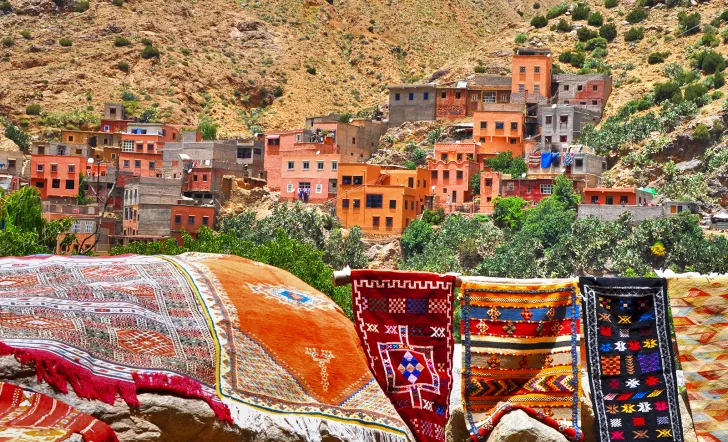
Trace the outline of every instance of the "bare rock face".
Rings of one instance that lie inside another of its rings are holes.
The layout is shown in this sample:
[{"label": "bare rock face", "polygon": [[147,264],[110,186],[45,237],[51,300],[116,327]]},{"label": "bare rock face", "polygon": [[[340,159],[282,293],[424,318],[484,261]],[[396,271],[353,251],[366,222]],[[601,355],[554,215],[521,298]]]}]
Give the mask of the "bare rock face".
[{"label": "bare rock face", "polygon": [[402,252],[399,240],[395,240],[387,244],[381,245],[375,245],[369,250],[368,254],[369,260],[370,258],[369,268],[374,269],[379,269],[396,268],[397,264],[402,258]]}]

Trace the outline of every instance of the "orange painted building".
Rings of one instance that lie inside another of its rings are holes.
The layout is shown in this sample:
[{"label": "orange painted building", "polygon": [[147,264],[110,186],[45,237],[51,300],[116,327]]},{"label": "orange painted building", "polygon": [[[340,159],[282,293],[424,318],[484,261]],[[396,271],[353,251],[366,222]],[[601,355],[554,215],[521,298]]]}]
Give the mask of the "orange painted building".
[{"label": "orange painted building", "polygon": [[207,227],[211,229],[214,227],[215,209],[213,206],[198,206],[178,204],[171,206],[170,230],[173,237],[175,237],[179,244],[182,245],[182,232],[185,231],[195,238],[197,237],[197,233],[201,227]]},{"label": "orange painted building", "polygon": [[71,198],[77,196],[79,192],[79,187],[80,175],[85,172],[87,163],[86,158],[78,156],[56,155],[32,155],[31,162],[30,185],[39,189],[42,199],[55,198]]},{"label": "orange painted building", "polygon": [[179,132],[176,128],[166,125],[152,125],[148,128],[144,125],[129,125],[129,131],[122,134],[122,147],[119,157],[119,171],[130,173],[134,176],[155,177],[161,176],[163,161],[162,149],[167,141],[176,141],[179,137]]},{"label": "orange painted building", "polygon": [[511,177],[510,175],[499,172],[495,172],[489,169],[486,169],[481,172],[480,213],[491,214],[494,208],[493,201],[497,196],[506,197],[518,197],[533,205],[552,194],[554,178],[541,178],[528,176],[524,177]]},{"label": "orange painted building", "polygon": [[479,164],[474,161],[466,160],[453,160],[449,161],[435,160],[429,162],[430,180],[431,189],[434,188],[434,195],[439,196],[440,204],[457,204],[471,202],[473,197],[470,184],[471,178],[479,171]]},{"label": "orange painted building", "polygon": [[298,129],[289,131],[277,132],[266,135],[264,155],[264,167],[268,187],[272,190],[281,190],[281,168],[282,166],[281,151],[292,151],[295,143],[303,141],[304,129]]},{"label": "orange painted building", "polygon": [[337,202],[337,216],[345,228],[360,226],[364,232],[376,234],[401,234],[412,221],[425,209],[425,196],[429,194],[429,170],[421,168],[410,170],[366,164],[341,164],[339,168],[339,192]]},{"label": "orange painted building", "polygon": [[645,191],[633,188],[584,188],[582,203],[585,204],[618,205],[646,205],[651,202],[653,195]]},{"label": "orange painted building", "polygon": [[509,103],[511,94],[511,78],[493,75],[476,75],[466,81],[459,81],[437,88],[436,101],[436,118],[441,119],[455,120],[472,117],[474,112],[480,109],[484,105],[495,103]]},{"label": "orange painted building", "polygon": [[542,101],[538,95],[546,99],[551,99],[552,66],[551,49],[522,48],[513,56],[512,63],[511,94],[519,94],[518,98],[528,95],[526,102],[533,102]]},{"label": "orange painted building", "polygon": [[121,134],[117,133],[110,133],[98,131],[65,130],[61,131],[61,143],[90,145],[94,147],[102,148],[106,146],[113,147],[119,147],[122,139]]},{"label": "orange painted building", "polygon": [[523,105],[515,104],[492,104],[483,106],[483,110],[474,112],[473,139],[479,145],[477,150],[479,155],[495,155],[502,152],[511,151],[515,157],[523,157],[524,151],[524,130],[525,118]]}]

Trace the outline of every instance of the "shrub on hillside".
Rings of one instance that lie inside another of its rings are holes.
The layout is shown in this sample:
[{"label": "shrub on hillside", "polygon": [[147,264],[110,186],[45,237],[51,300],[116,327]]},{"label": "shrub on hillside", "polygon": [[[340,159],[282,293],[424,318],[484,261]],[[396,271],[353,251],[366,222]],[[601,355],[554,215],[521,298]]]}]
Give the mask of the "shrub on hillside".
[{"label": "shrub on hillside", "polygon": [[20,32],[20,33],[23,38],[27,40],[31,39],[31,32],[28,30],[24,30]]},{"label": "shrub on hillside", "polygon": [[142,38],[140,41],[141,44],[147,46],[153,46],[153,42],[151,39],[147,38]]},{"label": "shrub on hillside", "polygon": [[131,46],[131,42],[129,39],[122,36],[116,36],[115,38],[114,45],[117,47]]},{"label": "shrub on hillside", "polygon": [[541,15],[536,15],[531,19],[530,24],[530,25],[535,27],[536,28],[542,28],[548,25],[548,19]]},{"label": "shrub on hillside", "polygon": [[533,9],[540,9],[541,6],[540,3],[537,2],[532,5]]},{"label": "shrub on hillside", "polygon": [[74,3],[73,8],[74,12],[80,13],[83,12],[87,11],[89,8],[89,1],[87,0],[79,0]]},{"label": "shrub on hillside", "polygon": [[694,84],[687,85],[684,90],[684,100],[694,102],[698,107],[702,107],[710,101],[707,95],[708,88],[705,84],[701,83],[692,83]]},{"label": "shrub on hillside", "polygon": [[68,47],[72,46],[72,40],[71,40],[67,38],[62,38],[59,40],[59,44],[64,47]]},{"label": "shrub on hillside", "polygon": [[591,54],[590,54],[593,59],[601,59],[605,58],[608,54],[608,49],[599,47],[592,50]]},{"label": "shrub on hillside", "polygon": [[681,34],[688,35],[695,34],[700,31],[700,27],[701,15],[698,13],[688,14],[684,11],[678,12],[678,29]]},{"label": "shrub on hillside", "polygon": [[570,32],[573,28],[572,24],[562,17],[557,24],[556,26],[556,30],[560,32]]},{"label": "shrub on hillside", "polygon": [[582,3],[579,3],[573,8],[571,16],[574,21],[584,20],[588,18],[590,11],[590,7]]},{"label": "shrub on hillside", "polygon": [[666,58],[670,55],[670,53],[666,51],[667,52],[657,52],[651,53],[648,57],[648,63],[651,65],[662,63],[664,62]]},{"label": "shrub on hillside", "polygon": [[112,4],[115,6],[120,7],[124,5],[124,0],[112,0]]},{"label": "shrub on hillside", "polygon": [[680,93],[680,89],[679,85],[673,82],[660,83],[658,82],[653,86],[654,99],[655,103],[661,103],[665,101],[670,100],[674,97],[676,93]]},{"label": "shrub on hillside", "polygon": [[547,11],[546,17],[547,19],[551,19],[556,18],[564,14],[568,11],[569,7],[568,4],[560,4],[555,6],[554,6]]},{"label": "shrub on hillside", "polygon": [[573,55],[571,51],[568,50],[563,52],[559,55],[559,62],[566,63],[570,63],[571,61],[572,55]]},{"label": "shrub on hillside", "polygon": [[586,27],[582,27],[577,30],[577,37],[580,42],[585,42],[589,40],[598,36],[598,32],[594,30],[592,30]]},{"label": "shrub on hillside", "polygon": [[117,68],[121,71],[127,73],[129,72],[130,67],[129,63],[124,61],[121,61],[117,63]]},{"label": "shrub on hillside", "polygon": [[720,38],[719,40],[717,29],[711,25],[705,25],[703,33],[699,42],[700,45],[711,47],[716,47],[720,45]]},{"label": "shrub on hillside", "polygon": [[605,0],[604,3],[605,8],[613,8],[618,6],[618,0]]},{"label": "shrub on hillside", "polygon": [[41,111],[41,107],[40,104],[31,104],[26,107],[26,114],[29,115],[40,115]]},{"label": "shrub on hillside", "polygon": [[695,66],[699,69],[708,74],[712,74],[716,72],[720,72],[724,70],[726,66],[726,59],[720,54],[710,49],[706,49],[700,52],[692,54]]},{"label": "shrub on hillside", "polygon": [[477,73],[485,73],[485,70],[486,72],[485,66],[481,65],[476,65],[474,68],[474,72]]},{"label": "shrub on hillside", "polygon": [[597,37],[597,38],[590,39],[586,44],[585,46],[585,50],[589,51],[593,51],[595,49],[599,48],[606,49],[608,44],[607,40],[601,37]]},{"label": "shrub on hillside", "polygon": [[599,27],[603,25],[604,21],[602,14],[598,12],[594,12],[589,15],[587,20],[588,24],[592,26]]},{"label": "shrub on hillside", "polygon": [[528,38],[528,35],[524,33],[517,33],[514,38],[515,43],[520,44],[522,44],[526,42]]},{"label": "shrub on hillside", "polygon": [[8,1],[0,1],[0,12],[9,12],[12,10],[12,6],[10,2]]},{"label": "shrub on hillside", "polygon": [[616,25],[613,23],[607,23],[600,27],[599,32],[599,36],[606,39],[608,42],[612,42],[616,38],[617,34]]},{"label": "shrub on hillside", "polygon": [[570,62],[573,67],[580,68],[584,66],[585,58],[585,54],[580,52],[576,52],[572,54]]},{"label": "shrub on hillside", "polygon": [[647,12],[642,8],[637,7],[628,13],[625,19],[628,23],[635,24],[644,21],[647,17]]},{"label": "shrub on hillside", "polygon": [[693,135],[693,140],[699,142],[706,142],[710,140],[710,132],[708,128],[705,124],[701,123],[696,126]]},{"label": "shrub on hillside", "polygon": [[159,49],[155,48],[156,47],[149,45],[151,46],[145,46],[145,47],[142,52],[141,57],[145,59],[159,58],[160,54],[160,53]]},{"label": "shrub on hillside", "polygon": [[721,72],[716,72],[713,76],[713,88],[718,89],[722,87],[726,84],[726,80],[724,74]]},{"label": "shrub on hillside", "polygon": [[6,36],[1,39],[0,42],[4,47],[10,47],[14,45],[14,41],[12,37]]},{"label": "shrub on hillside", "polygon": [[629,29],[627,33],[625,34],[624,38],[626,42],[630,42],[642,40],[644,37],[644,28],[642,27],[634,27]]}]

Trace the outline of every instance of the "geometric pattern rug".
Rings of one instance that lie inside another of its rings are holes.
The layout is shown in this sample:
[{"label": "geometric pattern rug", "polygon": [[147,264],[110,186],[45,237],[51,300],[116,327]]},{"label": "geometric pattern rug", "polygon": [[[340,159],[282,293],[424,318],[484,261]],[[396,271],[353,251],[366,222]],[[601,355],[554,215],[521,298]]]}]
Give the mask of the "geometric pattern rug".
[{"label": "geometric pattern rug", "polygon": [[678,398],[674,348],[671,338],[667,286],[665,279],[581,277],[580,281],[584,310],[584,329],[589,379],[592,394],[598,442],[622,441],[667,440],[683,442],[683,433]]},{"label": "geometric pattern rug", "polygon": [[699,439],[705,442],[728,441],[728,277],[684,276],[668,278],[668,287],[675,331],[680,352],[680,359],[684,373],[695,429]]},{"label": "geometric pattern rug", "polygon": [[367,270],[352,270],[351,278],[355,324],[372,371],[380,385],[419,442],[445,442],[445,429],[449,415],[449,401],[452,388],[452,364],[454,344],[452,332],[455,276],[426,273]]},{"label": "geometric pattern rug", "polygon": [[23,441],[46,442],[65,440],[75,434],[80,434],[86,442],[116,442],[117,438],[111,427],[89,415],[80,412],[68,405],[50,397],[6,382],[0,382],[0,441],[7,442]]},{"label": "geometric pattern rug", "polygon": [[467,424],[474,440],[485,442],[504,413],[523,408],[531,416],[559,431],[571,440],[581,440],[583,435],[579,427],[580,407],[579,345],[580,311],[576,280],[513,280],[490,278],[469,278],[463,281],[462,337],[463,347],[463,399]]},{"label": "geometric pattern rug", "polygon": [[198,253],[186,253],[168,259],[182,269],[196,287],[213,332],[217,365],[216,378],[217,392],[230,409],[234,421],[257,431],[266,431],[272,421],[285,428],[301,429],[318,437],[324,424],[332,439],[393,441],[404,442],[409,435],[407,427],[370,372],[353,323],[332,300],[285,270],[235,256]]}]

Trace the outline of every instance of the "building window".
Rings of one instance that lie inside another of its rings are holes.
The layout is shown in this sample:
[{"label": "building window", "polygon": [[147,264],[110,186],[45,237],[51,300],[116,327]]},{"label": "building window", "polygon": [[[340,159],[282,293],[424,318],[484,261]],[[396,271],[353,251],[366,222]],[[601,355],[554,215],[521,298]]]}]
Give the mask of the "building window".
[{"label": "building window", "polygon": [[433,170],[432,172],[431,170],[431,179],[436,180],[438,177],[438,172],[437,170]]},{"label": "building window", "polygon": [[518,123],[516,122],[511,122],[511,130],[518,130]]},{"label": "building window", "polygon": [[331,165],[331,169],[334,170],[338,170],[338,162],[336,161],[332,161]]},{"label": "building window", "polygon": [[389,203],[389,208],[392,209],[396,209],[397,201],[395,200],[390,200]]},{"label": "building window", "polygon": [[40,188],[44,188],[44,182],[42,181],[38,181],[35,183],[35,187]]},{"label": "building window", "polygon": [[53,179],[52,182],[52,188],[59,189],[60,187],[60,179]]},{"label": "building window", "polygon": [[551,195],[552,193],[552,185],[550,184],[541,184],[540,187],[541,194],[547,195]]},{"label": "building window", "polygon": [[123,145],[123,149],[122,147],[123,152],[133,152],[134,148],[134,141],[132,140],[124,140]]},{"label": "building window", "polygon": [[324,170],[324,161],[318,161],[317,164],[317,170],[322,171]]},{"label": "building window", "polygon": [[534,85],[533,89],[534,93],[540,93],[540,85],[538,84],[534,84]]},{"label": "building window", "polygon": [[495,125],[495,129],[498,130],[503,130],[504,128],[504,122],[496,122]]},{"label": "building window", "polygon": [[471,101],[473,102],[477,102],[479,100],[479,96],[477,94],[473,94],[471,97]]},{"label": "building window", "polygon": [[609,205],[613,205],[614,201],[613,200],[613,196],[606,196],[606,204]]},{"label": "building window", "polygon": [[104,124],[103,129],[104,132],[108,132],[110,130],[110,126],[109,125],[105,125]]},{"label": "building window", "polygon": [[461,180],[463,179],[463,171],[456,171],[456,179]]},{"label": "building window", "polygon": [[552,120],[553,120],[552,116],[548,115],[550,116],[545,116],[545,124],[552,124]]},{"label": "building window", "polygon": [[188,224],[190,225],[194,225],[195,223],[195,217],[194,215],[190,215],[189,217],[188,215]]},{"label": "building window", "polygon": [[293,184],[287,184],[287,189],[286,187],[287,193],[292,193],[294,189]]},{"label": "building window", "polygon": [[560,138],[560,142],[563,143],[569,142],[568,141],[568,136],[566,135],[562,135],[558,138]]},{"label": "building window", "polygon": [[599,88],[598,85],[593,85],[592,89],[594,92],[598,92]]},{"label": "building window", "polygon": [[594,194],[591,198],[591,204],[598,204],[599,201],[599,197],[595,195]]},{"label": "building window", "polygon": [[429,94],[428,92],[424,92],[423,96],[424,100],[429,100]]},{"label": "building window", "polygon": [[57,172],[57,164],[53,164],[52,162],[51,167],[51,172]]},{"label": "building window", "polygon": [[349,208],[349,199],[342,199],[342,208],[346,209]]},{"label": "building window", "polygon": [[518,87],[518,91],[520,92],[524,92],[525,90],[525,85],[523,84],[519,84]]},{"label": "building window", "polygon": [[395,95],[395,101],[400,101],[400,95],[401,94],[397,93]]},{"label": "building window", "polygon": [[518,138],[512,137],[510,137],[509,140],[510,144],[517,144],[518,140]]},{"label": "building window", "polygon": [[353,176],[353,184],[356,185],[362,185],[363,183],[363,176]]},{"label": "building window", "polygon": [[193,181],[196,182],[198,181],[199,176],[196,174],[194,174],[193,177]]},{"label": "building window", "polygon": [[443,171],[443,179],[449,179],[449,171]]},{"label": "building window", "polygon": [[130,168],[130,160],[123,160],[123,168],[128,168],[126,169]]},{"label": "building window", "polygon": [[151,170],[155,170],[156,168],[156,163],[154,161],[150,161],[149,164],[149,169]]},{"label": "building window", "polygon": [[81,225],[80,221],[73,221],[72,228],[72,232],[75,233],[80,233],[81,231]]},{"label": "building window", "polygon": [[409,93],[408,97],[409,101],[410,101],[414,100],[414,93]]},{"label": "building window", "polygon": [[404,202],[404,209],[407,210],[409,209],[409,203],[406,199]]},{"label": "building window", "polygon": [[415,178],[411,177],[409,178],[408,179],[408,187],[413,188],[414,188],[414,179]]},{"label": "building window", "polygon": [[65,183],[65,189],[69,190],[73,190],[75,187],[75,180],[66,180]]},{"label": "building window", "polygon": [[350,176],[343,176],[341,182],[342,185],[351,185],[352,183],[352,177]]},{"label": "building window", "polygon": [[367,194],[366,197],[366,207],[369,208],[382,208],[383,206],[383,195],[381,194]]},{"label": "building window", "polygon": [[578,85],[577,88],[578,91],[582,91],[583,89],[583,85]]},{"label": "building window", "polygon": [[354,137],[352,137],[352,144],[355,145],[356,143],[356,138]]},{"label": "building window", "polygon": [[596,100],[592,100],[592,105],[596,105],[594,106],[598,105],[598,101]]},{"label": "building window", "polygon": [[386,217],[385,219],[386,227],[389,228],[393,227],[393,217]]},{"label": "building window", "polygon": [[360,208],[360,200],[358,199],[354,199],[353,202],[353,208]]},{"label": "building window", "polygon": [[623,205],[627,205],[628,203],[628,196],[620,196],[620,204]]},{"label": "building window", "polygon": [[446,99],[446,93],[447,92],[443,91],[441,93],[441,99]]},{"label": "building window", "polygon": [[487,122],[485,121],[481,121],[480,124],[480,128],[483,129],[487,129]]},{"label": "building window", "polygon": [[526,73],[526,67],[524,66],[520,66],[519,69],[519,73],[524,74]]},{"label": "building window", "polygon": [[545,136],[544,139],[544,143],[548,144],[551,143],[552,143],[552,136]]},{"label": "building window", "polygon": [[294,170],[295,166],[295,162],[293,161],[288,161],[287,164],[288,170]]},{"label": "building window", "polygon": [[483,92],[483,94],[482,98],[484,103],[495,103],[496,101],[496,92],[494,91],[485,91],[487,92]]},{"label": "building window", "polygon": [[148,142],[147,145],[147,151],[150,152],[154,150],[154,143],[152,142]]},{"label": "building window", "polygon": [[570,87],[568,84],[566,84],[563,86],[563,90],[565,91],[569,91]]},{"label": "building window", "polygon": [[209,222],[209,217],[207,216],[203,216],[202,219],[202,225],[207,226],[208,226]]},{"label": "building window", "polygon": [[310,162],[308,161],[303,161],[302,164],[302,170],[310,170]]},{"label": "building window", "polygon": [[175,215],[174,222],[175,220],[175,224],[181,224],[182,220],[182,216],[180,215]]},{"label": "building window", "polygon": [[560,122],[560,124],[568,124],[569,119],[567,115],[561,115],[559,120]]},{"label": "building window", "polygon": [[380,218],[379,216],[375,216],[372,218],[373,222],[373,227],[378,228],[380,224]]},{"label": "building window", "polygon": [[321,184],[316,184],[315,191],[315,193],[320,194],[322,193],[323,185]]},{"label": "building window", "polygon": [[535,66],[534,69],[534,73],[540,73],[540,66]]},{"label": "building window", "polygon": [[74,140],[74,136],[70,135],[68,137],[68,142],[73,142]]},{"label": "building window", "polygon": [[462,158],[462,154],[457,154],[457,161],[462,161],[463,157]]},{"label": "building window", "polygon": [[207,182],[208,180],[208,174],[203,174],[202,176],[202,180],[203,182]]},{"label": "building window", "polygon": [[142,152],[143,150],[143,142],[138,142],[136,145],[136,149],[138,152]]},{"label": "building window", "polygon": [[583,158],[575,158],[574,163],[574,167],[577,169],[581,169],[583,168],[584,162]]},{"label": "building window", "polygon": [[485,181],[485,186],[488,187],[492,187],[492,179],[490,178],[486,178]]},{"label": "building window", "polygon": [[134,167],[137,168],[141,168],[141,160],[135,160],[134,163]]},{"label": "building window", "polygon": [[85,226],[85,233],[92,233],[93,231],[94,224],[93,221],[86,221]]},{"label": "building window", "polygon": [[507,191],[509,192],[513,192],[515,187],[514,184],[515,183],[507,183]]},{"label": "building window", "polygon": [[506,93],[502,93],[500,96],[499,101],[502,103],[508,103],[510,100],[510,94]]},{"label": "building window", "polygon": [[455,96],[456,99],[460,99],[461,97],[461,93],[460,91],[456,91]]}]

